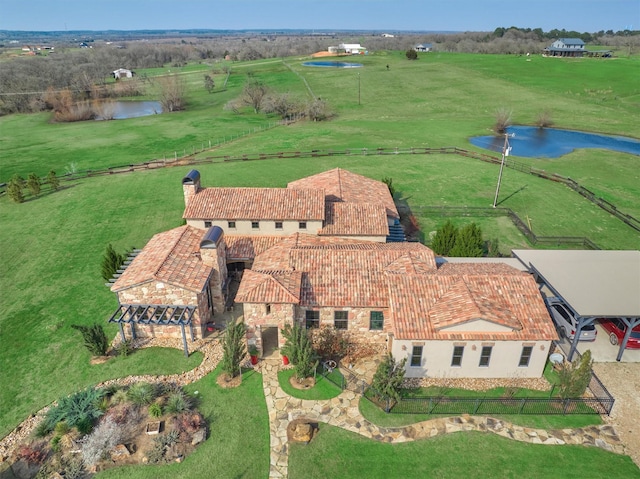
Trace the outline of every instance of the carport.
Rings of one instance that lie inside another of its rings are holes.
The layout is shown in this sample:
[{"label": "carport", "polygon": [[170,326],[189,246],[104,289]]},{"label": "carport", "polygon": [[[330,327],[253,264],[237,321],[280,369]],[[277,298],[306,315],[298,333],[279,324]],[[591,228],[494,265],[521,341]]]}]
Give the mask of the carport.
[{"label": "carport", "polygon": [[567,359],[571,360],[576,349],[581,330],[586,325],[594,322],[595,318],[620,318],[627,326],[625,335],[620,345],[616,360],[621,361],[632,329],[640,323],[640,251],[549,250],[512,250],[512,255],[520,261],[535,277],[541,288],[545,286],[571,309],[577,321],[577,330]]}]

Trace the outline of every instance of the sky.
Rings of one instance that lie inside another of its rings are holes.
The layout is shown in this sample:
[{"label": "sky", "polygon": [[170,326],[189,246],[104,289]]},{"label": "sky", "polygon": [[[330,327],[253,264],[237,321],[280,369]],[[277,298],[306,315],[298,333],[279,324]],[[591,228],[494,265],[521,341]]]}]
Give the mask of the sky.
[{"label": "sky", "polygon": [[640,0],[340,0],[68,0],[0,0],[0,30],[56,31],[75,30],[209,29],[239,30],[249,29],[369,30],[380,31],[493,31],[499,27],[540,28],[545,31],[556,29],[581,32],[614,31],[629,29],[640,30]]}]

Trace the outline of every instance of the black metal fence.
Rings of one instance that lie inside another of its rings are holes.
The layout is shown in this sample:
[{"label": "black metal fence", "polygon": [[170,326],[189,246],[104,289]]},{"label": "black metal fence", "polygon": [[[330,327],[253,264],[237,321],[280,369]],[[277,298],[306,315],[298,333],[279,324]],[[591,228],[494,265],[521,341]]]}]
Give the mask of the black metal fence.
[{"label": "black metal fence", "polygon": [[448,396],[435,397],[431,396],[402,398],[398,401],[378,396],[368,390],[365,397],[388,413],[399,414],[442,414],[505,415],[521,414],[544,415],[603,414],[609,414],[614,405],[614,398],[610,396],[561,399],[556,397],[542,398],[535,398],[529,397],[515,398],[468,398]]},{"label": "black metal fence", "polygon": [[340,375],[332,374],[337,365],[324,362],[319,370],[319,374],[342,390],[351,390],[361,395],[386,412],[393,414],[444,414],[459,415],[463,414],[482,415],[564,415],[587,414],[610,414],[615,400],[593,371],[585,397],[564,399],[557,397],[551,397],[553,390],[549,392],[550,397],[523,397],[507,396],[498,398],[494,397],[485,397],[425,396],[402,397],[396,400],[378,392],[375,388],[347,368],[340,368]]},{"label": "black metal fence", "polygon": [[563,399],[558,397],[552,397],[553,389],[549,392],[549,397],[518,397],[514,395],[497,398],[493,397],[459,397],[442,395],[434,396],[423,396],[401,397],[399,401],[379,393],[372,386],[361,380],[357,392],[388,413],[395,414],[444,414],[459,415],[463,414],[484,415],[511,415],[515,414],[534,415],[541,415],[610,414],[614,405],[615,399],[592,370],[591,379],[584,397]]}]

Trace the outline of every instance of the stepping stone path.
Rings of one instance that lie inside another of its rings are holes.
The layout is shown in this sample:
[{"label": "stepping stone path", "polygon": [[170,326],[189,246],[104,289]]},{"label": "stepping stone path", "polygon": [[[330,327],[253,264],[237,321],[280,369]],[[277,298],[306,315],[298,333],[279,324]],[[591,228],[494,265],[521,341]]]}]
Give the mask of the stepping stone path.
[{"label": "stepping stone path", "polygon": [[[624,454],[624,448],[612,425],[589,426],[584,428],[555,430],[549,431],[518,426],[504,421],[484,416],[462,416],[432,419],[404,427],[385,428],[374,425],[361,415],[358,407],[361,396],[352,391],[346,390],[336,397],[329,400],[304,400],[291,397],[282,390],[278,381],[278,372],[281,366],[279,358],[270,358],[261,361],[257,368],[263,373],[263,386],[269,414],[270,434],[270,478],[279,479],[288,477],[288,452],[287,427],[291,421],[303,418],[307,421],[324,423],[339,427],[377,441],[394,444],[433,437],[438,435],[466,431],[492,432],[506,438],[528,443],[552,445],[574,444],[598,447],[619,454]],[[375,363],[351,370],[369,383],[375,371]]]},{"label": "stepping stone path", "polygon": [[[491,432],[510,439],[536,444],[556,445],[573,444],[597,447],[619,454],[625,454],[624,447],[612,426],[603,425],[572,429],[553,430],[549,431],[518,426],[494,418],[482,416],[462,416],[432,419],[404,427],[387,428],[375,426],[361,415],[358,407],[361,396],[353,391],[345,390],[338,396],[329,400],[304,400],[291,397],[280,388],[278,378],[281,362],[279,357],[261,360],[254,368],[263,374],[263,387],[269,415],[270,435],[270,478],[284,479],[288,477],[288,447],[287,428],[292,420],[304,419],[310,422],[321,422],[342,428],[374,440],[387,443],[400,443],[463,431]],[[204,356],[203,362],[195,369],[186,373],[166,376],[134,376],[105,382],[99,385],[117,384],[124,385],[139,381],[154,382],[172,382],[182,386],[198,380],[213,370],[222,358],[222,350],[218,340],[212,337],[194,342],[189,349],[201,351]],[[43,408],[0,441],[0,463],[6,460],[15,449],[35,428],[47,408]],[[369,383],[375,371],[375,363],[363,363],[350,370]],[[182,348],[180,340],[151,340],[137,346],[142,347],[156,346]]]}]

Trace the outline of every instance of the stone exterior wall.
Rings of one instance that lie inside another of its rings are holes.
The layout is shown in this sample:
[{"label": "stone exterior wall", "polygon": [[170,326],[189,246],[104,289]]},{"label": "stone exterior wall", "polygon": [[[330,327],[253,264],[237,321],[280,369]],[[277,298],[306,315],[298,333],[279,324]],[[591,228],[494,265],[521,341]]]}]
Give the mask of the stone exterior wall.
[{"label": "stone exterior wall", "polygon": [[273,304],[267,305],[263,303],[243,303],[244,320],[247,327],[247,341],[255,344],[262,356],[263,351],[262,334],[262,328],[274,327],[278,327],[278,347],[281,348],[285,342],[284,338],[280,332],[286,324],[291,324],[294,316],[294,304]]},{"label": "stone exterior wall", "polygon": [[216,248],[201,248],[200,251],[201,258],[203,263],[213,268],[209,281],[210,288],[213,305],[213,314],[217,313],[221,313],[225,311],[226,295],[226,291],[222,291],[226,283],[228,274],[225,258],[226,252],[226,245],[224,241],[220,241]]},{"label": "stone exterior wall", "polygon": [[[334,327],[334,311],[348,311],[348,329],[343,332],[345,338],[350,342],[377,346],[377,349],[387,349],[389,341],[390,322],[388,318],[389,312],[385,309],[357,308],[340,308],[324,307],[316,309],[320,311],[320,327],[325,326]],[[275,304],[267,305],[263,303],[243,303],[244,320],[247,327],[247,341],[255,343],[262,354],[262,343],[261,332],[263,328],[272,327],[277,327],[280,332],[286,324],[291,324],[294,319],[301,325],[305,326],[307,309],[315,309],[302,307],[291,304]],[[369,330],[370,311],[382,311],[385,317],[383,331]],[[278,347],[282,347],[286,341],[279,332],[278,341]]]},{"label": "stone exterior wall", "polygon": [[[341,308],[327,307],[315,308],[301,307],[297,309],[296,319],[305,325],[307,310],[320,310],[320,327],[327,326],[334,327],[334,311],[347,311],[348,315],[347,319],[348,323],[348,327],[344,334],[350,342],[383,345],[389,343],[389,335],[391,331],[388,308]],[[370,315],[371,311],[379,311],[383,312],[384,317],[383,330],[370,330]]]},{"label": "stone exterior wall", "polygon": [[[195,338],[203,337],[205,325],[211,318],[206,292],[197,293],[162,282],[152,281],[123,290],[118,293],[118,299],[121,304],[157,304],[198,306],[192,321]],[[165,326],[136,324],[135,329],[137,337],[182,338],[181,328],[177,326]],[[131,337],[131,327],[125,324],[124,329],[127,337]],[[190,341],[189,332],[187,336]]]}]

